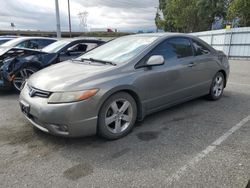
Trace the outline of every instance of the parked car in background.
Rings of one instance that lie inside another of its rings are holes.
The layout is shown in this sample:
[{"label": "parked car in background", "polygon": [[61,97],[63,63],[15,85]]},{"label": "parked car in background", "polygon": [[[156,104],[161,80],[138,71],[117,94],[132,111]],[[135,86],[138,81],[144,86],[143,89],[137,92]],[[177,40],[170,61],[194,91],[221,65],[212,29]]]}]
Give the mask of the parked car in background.
[{"label": "parked car in background", "polygon": [[5,43],[13,39],[13,38],[4,37],[0,37],[0,46]]},{"label": "parked car in background", "polygon": [[41,50],[36,50],[20,49],[18,48],[12,49],[12,53],[16,54],[13,58],[9,58],[3,62],[3,64],[0,68],[0,88],[10,88],[13,86],[19,92],[24,81],[31,75],[35,72],[56,63],[70,59],[75,58],[84,53],[104,43],[105,42],[101,40],[89,39],[84,39],[78,38],[76,39],[62,39],[54,43],[49,45]]},{"label": "parked car in background", "polygon": [[37,49],[41,49],[54,42],[57,41],[56,39],[40,37],[18,37],[20,38],[15,38],[6,42],[0,46],[0,67],[3,60],[7,58],[16,56],[15,52],[18,50],[14,50],[13,52],[13,48],[18,48]]},{"label": "parked car in background", "polygon": [[19,37],[20,36],[10,35],[2,35],[4,36],[0,36],[0,46],[5,43],[11,40]]},{"label": "parked car in background", "polygon": [[223,52],[217,51],[201,40],[193,36],[181,34],[141,34],[127,36],[116,39],[90,51],[72,61],[68,61],[55,65],[49,67],[36,73],[29,78],[21,92],[20,97],[20,103],[21,109],[27,119],[36,127],[41,130],[52,134],[71,137],[91,135],[97,133],[101,136],[108,139],[117,139],[129,133],[137,120],[141,120],[147,115],[174,105],[202,96],[207,96],[212,100],[216,100],[220,99],[226,86],[229,73],[229,64],[226,56]]},{"label": "parked car in background", "polygon": [[36,49],[41,49],[50,44],[56,41],[57,41],[57,39],[42,37],[19,37],[5,43],[6,44],[1,45],[1,52],[5,47],[5,50],[8,49],[15,47],[21,48]]},{"label": "parked car in background", "polygon": [[19,38],[21,36],[13,35],[1,35],[0,38],[10,38],[14,39],[15,38]]}]

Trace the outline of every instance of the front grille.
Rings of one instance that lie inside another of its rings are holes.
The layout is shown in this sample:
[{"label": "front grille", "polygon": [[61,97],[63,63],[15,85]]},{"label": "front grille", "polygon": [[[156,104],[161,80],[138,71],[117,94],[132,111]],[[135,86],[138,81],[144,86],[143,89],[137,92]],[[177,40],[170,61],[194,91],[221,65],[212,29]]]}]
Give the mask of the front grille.
[{"label": "front grille", "polygon": [[51,94],[51,92],[45,91],[39,89],[33,88],[35,87],[28,86],[29,93],[30,97],[35,97],[48,98]]}]

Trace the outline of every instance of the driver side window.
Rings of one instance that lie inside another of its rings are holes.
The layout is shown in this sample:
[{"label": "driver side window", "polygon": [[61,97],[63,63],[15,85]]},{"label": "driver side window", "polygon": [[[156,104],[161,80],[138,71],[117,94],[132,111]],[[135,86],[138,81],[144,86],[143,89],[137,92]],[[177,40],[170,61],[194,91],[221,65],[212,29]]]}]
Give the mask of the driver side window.
[{"label": "driver side window", "polygon": [[173,58],[183,58],[193,56],[193,52],[190,40],[187,38],[175,37],[177,38],[172,38],[168,39],[160,44],[153,50],[151,55],[162,55],[166,61],[167,60]]},{"label": "driver side window", "polygon": [[80,53],[86,52],[88,46],[86,44],[80,43],[81,44],[77,44],[68,48],[67,51],[73,52]]}]

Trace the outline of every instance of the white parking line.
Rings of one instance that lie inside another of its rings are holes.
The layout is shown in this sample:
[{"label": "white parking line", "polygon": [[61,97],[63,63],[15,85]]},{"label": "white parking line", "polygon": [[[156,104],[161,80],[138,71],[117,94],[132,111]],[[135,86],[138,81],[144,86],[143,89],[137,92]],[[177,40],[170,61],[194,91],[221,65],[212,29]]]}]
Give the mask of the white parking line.
[{"label": "white parking line", "polygon": [[224,141],[231,135],[236,131],[239,129],[249,121],[250,121],[250,115],[240,121],[239,123],[234,126],[220,137],[216,140],[210,145],[202,151],[199,153],[186,164],[183,166],[177,171],[174,174],[167,178],[167,182],[170,186],[174,181],[178,182],[181,177],[188,169],[188,168],[192,168],[207,155],[211,152],[215,150],[217,146],[222,145],[220,144]]},{"label": "white parking line", "polygon": [[245,84],[234,82],[228,82],[228,84],[237,85],[250,87],[250,84]]}]

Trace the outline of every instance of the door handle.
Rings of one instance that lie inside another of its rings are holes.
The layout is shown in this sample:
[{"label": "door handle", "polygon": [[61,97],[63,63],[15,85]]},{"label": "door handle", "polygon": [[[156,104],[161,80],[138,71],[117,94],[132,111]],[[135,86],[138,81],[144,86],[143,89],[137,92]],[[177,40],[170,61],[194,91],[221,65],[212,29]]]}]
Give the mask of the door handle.
[{"label": "door handle", "polygon": [[193,67],[197,65],[193,62],[189,63],[187,66],[189,67]]}]

